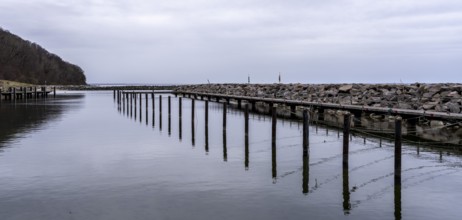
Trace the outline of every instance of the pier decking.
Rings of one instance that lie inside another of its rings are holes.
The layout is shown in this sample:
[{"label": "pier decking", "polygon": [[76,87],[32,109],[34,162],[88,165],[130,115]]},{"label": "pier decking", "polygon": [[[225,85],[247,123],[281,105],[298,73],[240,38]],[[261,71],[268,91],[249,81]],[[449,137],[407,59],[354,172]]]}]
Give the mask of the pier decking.
[{"label": "pier decking", "polygon": [[328,109],[349,111],[355,115],[360,115],[364,112],[382,114],[399,115],[405,119],[408,118],[423,117],[434,120],[462,120],[462,114],[456,113],[435,112],[433,111],[415,110],[391,108],[377,107],[354,105],[345,105],[333,103],[311,102],[305,101],[281,99],[271,98],[253,97],[206,93],[179,92],[175,92],[176,95],[180,95],[192,98],[204,100],[205,99],[210,100],[214,100],[218,102],[223,101],[230,102],[230,100],[235,100],[238,104],[239,109],[243,101],[251,104],[253,109],[256,102],[260,102],[265,103],[271,106],[275,104],[290,106],[292,114],[295,112],[296,107],[308,107],[311,109],[317,109],[319,113],[325,110],[323,109]]}]

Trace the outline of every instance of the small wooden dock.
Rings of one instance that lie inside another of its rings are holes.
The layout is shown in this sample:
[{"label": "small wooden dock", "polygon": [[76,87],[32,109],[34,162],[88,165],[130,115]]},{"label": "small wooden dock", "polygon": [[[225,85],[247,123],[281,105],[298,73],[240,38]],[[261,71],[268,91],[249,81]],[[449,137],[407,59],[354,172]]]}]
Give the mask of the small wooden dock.
[{"label": "small wooden dock", "polygon": [[12,87],[7,90],[8,91],[2,91],[0,88],[0,100],[18,100],[31,99],[48,98],[49,94],[52,93],[54,98],[56,95],[56,87],[49,89],[46,87],[23,87],[15,88],[17,87]]}]

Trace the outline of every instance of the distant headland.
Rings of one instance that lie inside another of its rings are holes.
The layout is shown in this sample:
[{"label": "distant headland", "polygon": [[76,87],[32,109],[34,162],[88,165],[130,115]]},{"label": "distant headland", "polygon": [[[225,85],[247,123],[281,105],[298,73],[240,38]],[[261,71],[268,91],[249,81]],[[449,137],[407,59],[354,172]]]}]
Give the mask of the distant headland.
[{"label": "distant headland", "polygon": [[1,28],[0,29],[0,80],[6,80],[39,85],[53,84],[56,85],[86,85],[86,78],[82,69],[78,66],[63,60],[58,56],[49,52],[37,44],[23,39]]}]

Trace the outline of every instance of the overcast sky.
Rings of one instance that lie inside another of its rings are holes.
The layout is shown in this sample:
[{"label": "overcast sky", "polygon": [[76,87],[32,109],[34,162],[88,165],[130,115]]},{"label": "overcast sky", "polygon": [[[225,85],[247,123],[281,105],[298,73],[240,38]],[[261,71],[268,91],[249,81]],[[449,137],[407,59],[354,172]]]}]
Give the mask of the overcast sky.
[{"label": "overcast sky", "polygon": [[417,82],[462,82],[462,0],[321,0],[161,0],[0,0],[0,26],[23,38],[37,43],[66,60],[83,68],[89,83],[187,83],[246,82],[249,74],[253,83],[270,83],[277,82],[279,71],[285,83],[362,82],[412,83]]}]

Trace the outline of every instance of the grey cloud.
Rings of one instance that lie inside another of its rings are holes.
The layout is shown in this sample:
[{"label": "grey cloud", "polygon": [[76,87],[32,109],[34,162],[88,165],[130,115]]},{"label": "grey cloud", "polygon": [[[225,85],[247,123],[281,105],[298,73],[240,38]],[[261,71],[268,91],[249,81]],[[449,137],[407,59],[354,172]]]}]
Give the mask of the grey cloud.
[{"label": "grey cloud", "polygon": [[271,0],[223,1],[209,1],[205,0],[187,1],[157,0],[112,1],[106,0],[64,1],[44,0],[27,1],[3,0],[0,4],[0,26],[41,45],[64,58],[81,66],[86,71],[88,82],[140,82],[187,83],[204,82],[208,79],[217,82],[245,82],[249,73],[255,82],[275,82],[278,72],[283,72],[283,78],[288,82],[368,82],[461,81],[459,60],[462,56],[462,2],[454,0],[418,0],[384,1],[350,0],[306,1],[297,0],[281,1]]}]

